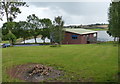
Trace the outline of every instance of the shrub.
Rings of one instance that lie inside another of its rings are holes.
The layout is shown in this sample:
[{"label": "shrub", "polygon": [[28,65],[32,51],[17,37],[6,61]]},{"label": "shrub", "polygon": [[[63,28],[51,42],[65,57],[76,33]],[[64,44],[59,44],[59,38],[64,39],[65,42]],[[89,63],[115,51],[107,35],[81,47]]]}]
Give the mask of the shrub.
[{"label": "shrub", "polygon": [[6,37],[12,45],[16,42],[16,37],[10,30],[9,32],[6,36]]}]

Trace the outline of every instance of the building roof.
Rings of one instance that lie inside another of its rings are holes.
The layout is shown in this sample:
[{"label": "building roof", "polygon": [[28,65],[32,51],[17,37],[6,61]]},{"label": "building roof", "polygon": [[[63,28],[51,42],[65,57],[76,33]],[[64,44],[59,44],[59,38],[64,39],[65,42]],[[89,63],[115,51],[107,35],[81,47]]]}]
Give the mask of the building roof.
[{"label": "building roof", "polygon": [[85,34],[96,33],[98,31],[95,31],[87,29],[77,28],[78,29],[69,28],[65,28],[65,31],[74,33],[79,34]]}]

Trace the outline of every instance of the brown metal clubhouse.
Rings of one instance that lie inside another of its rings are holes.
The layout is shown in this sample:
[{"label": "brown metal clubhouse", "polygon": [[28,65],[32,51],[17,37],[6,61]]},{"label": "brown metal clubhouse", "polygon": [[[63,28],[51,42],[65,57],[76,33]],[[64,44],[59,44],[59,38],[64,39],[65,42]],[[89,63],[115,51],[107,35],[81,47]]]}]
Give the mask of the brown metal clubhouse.
[{"label": "brown metal clubhouse", "polygon": [[97,39],[97,31],[87,30],[89,29],[76,28],[78,29],[70,28],[65,28],[65,36],[63,42],[62,40],[62,44],[85,44],[96,43]]}]

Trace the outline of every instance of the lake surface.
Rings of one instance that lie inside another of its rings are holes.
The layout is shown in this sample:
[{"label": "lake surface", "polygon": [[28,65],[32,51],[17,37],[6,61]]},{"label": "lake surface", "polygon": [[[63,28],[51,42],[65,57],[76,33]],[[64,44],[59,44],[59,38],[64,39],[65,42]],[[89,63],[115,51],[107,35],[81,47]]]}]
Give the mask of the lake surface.
[{"label": "lake surface", "polygon": [[[30,40],[25,40],[25,43],[35,43],[35,40],[33,39],[28,39]],[[38,43],[43,43],[43,40],[40,38],[38,38],[36,39]],[[49,43],[51,41],[47,38],[46,37],[45,42]],[[22,43],[24,43],[23,41]]]},{"label": "lake surface", "polygon": [[108,35],[106,31],[98,31],[98,34],[97,41],[102,41],[106,42],[107,41],[114,41],[114,38],[110,36],[109,37],[109,33]]},{"label": "lake surface", "polygon": [[[98,31],[97,41],[105,41],[103,42],[109,41],[113,41],[114,39],[114,38],[110,36],[105,32],[107,31]],[[25,43],[35,43],[35,40],[33,39],[28,39],[30,40],[25,40]],[[37,38],[37,42],[39,43],[43,43],[43,40],[41,38]],[[48,43],[51,41],[47,38],[46,37],[45,42],[49,42]],[[24,43],[23,41],[22,43]]]}]

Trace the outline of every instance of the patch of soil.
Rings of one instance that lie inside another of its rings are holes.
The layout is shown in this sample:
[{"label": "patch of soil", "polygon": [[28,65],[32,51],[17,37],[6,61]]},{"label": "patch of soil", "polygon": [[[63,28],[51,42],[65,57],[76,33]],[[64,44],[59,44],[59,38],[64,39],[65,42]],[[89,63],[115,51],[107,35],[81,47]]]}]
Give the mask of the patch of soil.
[{"label": "patch of soil", "polygon": [[10,77],[15,78],[19,78],[17,79],[23,80],[29,82],[33,82],[48,81],[49,79],[53,79],[53,80],[58,77],[63,76],[63,72],[58,70],[56,70],[51,67],[46,66],[41,64],[31,63],[27,64],[25,64],[16,66],[9,69],[7,72],[10,76]]}]

